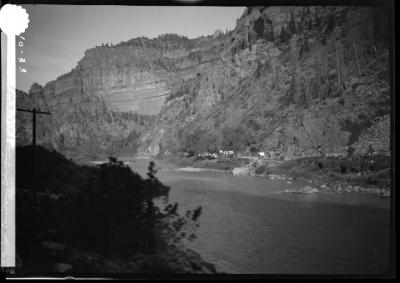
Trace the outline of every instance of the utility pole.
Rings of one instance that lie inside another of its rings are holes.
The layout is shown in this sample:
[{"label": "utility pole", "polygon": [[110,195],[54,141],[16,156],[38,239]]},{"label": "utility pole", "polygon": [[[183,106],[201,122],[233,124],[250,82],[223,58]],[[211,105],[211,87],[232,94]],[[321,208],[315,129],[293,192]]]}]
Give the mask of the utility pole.
[{"label": "utility pole", "polygon": [[25,109],[17,108],[17,111],[26,112],[32,113],[32,143],[33,147],[32,154],[32,161],[33,167],[32,165],[33,179],[33,185],[35,193],[34,192],[35,200],[36,200],[37,183],[36,178],[36,168],[35,164],[36,158],[35,154],[36,150],[36,115],[38,114],[42,114],[51,115],[51,113],[49,112],[45,112],[38,110],[37,111],[35,107],[31,110],[29,109]]},{"label": "utility pole", "polygon": [[45,112],[38,110],[35,109],[37,108],[33,108],[33,110],[17,108],[17,111],[28,112],[33,114],[32,117],[32,144],[35,149],[36,145],[36,115],[38,114],[42,114],[51,115],[51,113],[49,112]]}]

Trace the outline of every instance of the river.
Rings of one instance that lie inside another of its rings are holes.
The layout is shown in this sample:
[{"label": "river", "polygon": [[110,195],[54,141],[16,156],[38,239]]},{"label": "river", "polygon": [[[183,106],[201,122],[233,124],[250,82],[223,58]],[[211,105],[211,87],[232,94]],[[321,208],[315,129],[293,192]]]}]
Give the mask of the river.
[{"label": "river", "polygon": [[[178,202],[180,212],[202,206],[202,212],[199,220],[200,226],[196,231],[197,239],[186,245],[203,256],[205,260],[214,264],[219,271],[250,274],[355,274],[382,273],[388,269],[390,218],[390,201],[371,194],[316,194],[304,195],[281,193],[285,189],[299,187],[305,184],[297,183],[288,184],[286,180],[276,180],[247,176],[234,176],[230,174],[213,172],[188,172],[176,170],[176,166],[162,161],[156,161],[157,173],[159,180],[170,187],[170,201]],[[149,160],[137,159],[129,162],[131,168],[144,176]]]}]

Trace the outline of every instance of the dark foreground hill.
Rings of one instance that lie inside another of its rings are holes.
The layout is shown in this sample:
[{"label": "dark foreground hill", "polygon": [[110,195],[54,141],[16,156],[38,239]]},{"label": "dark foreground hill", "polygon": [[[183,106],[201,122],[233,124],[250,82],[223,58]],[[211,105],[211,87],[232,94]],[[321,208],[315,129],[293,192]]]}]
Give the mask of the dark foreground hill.
[{"label": "dark foreground hill", "polygon": [[36,189],[32,181],[32,165],[33,147],[18,147],[16,172],[17,184],[17,206],[16,225],[18,264],[17,273],[33,272],[66,272],[70,274],[95,272],[170,273],[215,273],[214,266],[203,261],[199,255],[182,247],[181,243],[195,239],[197,220],[201,213],[201,207],[191,211],[186,211],[183,217],[178,212],[178,203],[168,203],[169,188],[161,183],[155,176],[154,162],[149,163],[148,178],[144,179],[121,162],[113,158],[107,163],[94,167],[76,165],[59,153],[49,151],[42,147],[36,147],[35,157]]}]

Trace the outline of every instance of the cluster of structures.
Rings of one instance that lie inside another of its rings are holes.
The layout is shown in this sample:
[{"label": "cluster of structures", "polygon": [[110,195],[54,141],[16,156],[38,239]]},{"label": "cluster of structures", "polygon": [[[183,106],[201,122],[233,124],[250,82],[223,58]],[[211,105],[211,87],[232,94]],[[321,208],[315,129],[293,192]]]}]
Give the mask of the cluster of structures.
[{"label": "cluster of structures", "polygon": [[221,150],[218,152],[205,152],[196,154],[192,152],[185,152],[183,153],[183,157],[200,157],[206,159],[211,159],[226,158],[230,158],[235,157],[235,152],[231,150],[227,151],[225,150]]},{"label": "cluster of structures", "polygon": [[243,158],[246,157],[250,157],[254,158],[255,157],[262,158],[266,158],[266,153],[264,152],[259,152],[258,151],[257,156],[246,156],[242,154],[238,153],[235,153],[235,151],[229,150],[219,150],[219,152],[205,152],[196,154],[194,153],[186,152],[182,153],[183,157],[198,157],[206,159],[210,159],[229,158],[239,157]]},{"label": "cluster of structures", "polygon": [[[211,159],[234,158],[246,158],[254,160],[254,159],[277,160],[287,160],[299,158],[320,156],[328,158],[344,158],[350,155],[354,152],[354,148],[348,146],[344,148],[339,152],[331,152],[325,153],[316,149],[313,150],[303,151],[293,156],[288,157],[283,154],[279,149],[274,149],[270,151],[254,151],[236,152],[232,150],[225,150],[213,151],[209,152],[197,153],[193,151],[187,152],[183,152],[179,154],[182,157],[192,157],[202,159],[206,159],[213,160]],[[370,156],[380,153],[371,149],[370,149],[366,155]],[[169,151],[164,154],[169,155],[173,155]]]}]

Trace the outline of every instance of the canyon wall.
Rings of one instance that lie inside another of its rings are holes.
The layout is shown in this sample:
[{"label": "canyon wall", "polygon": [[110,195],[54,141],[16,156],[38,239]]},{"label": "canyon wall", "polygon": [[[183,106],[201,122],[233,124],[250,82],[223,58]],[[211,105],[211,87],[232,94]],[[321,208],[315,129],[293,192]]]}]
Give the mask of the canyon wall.
[{"label": "canyon wall", "polygon": [[[219,31],[210,36],[191,39],[171,34],[152,39],[136,38],[113,46],[105,45],[87,50],[74,69],[42,87],[34,83],[29,94],[19,93],[18,105],[35,105],[52,112],[51,117],[41,117],[42,143],[72,156],[105,153],[134,154],[138,152],[153,155],[168,151],[174,153],[192,150],[197,152],[230,149],[238,152],[265,151],[277,158],[289,159],[304,156],[348,151],[350,146],[360,153],[371,150],[388,153],[390,149],[389,26],[384,9],[375,7],[249,7],[237,21],[235,29],[226,33]],[[18,113],[18,143],[27,143],[29,131],[26,114]]]}]

